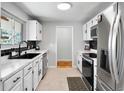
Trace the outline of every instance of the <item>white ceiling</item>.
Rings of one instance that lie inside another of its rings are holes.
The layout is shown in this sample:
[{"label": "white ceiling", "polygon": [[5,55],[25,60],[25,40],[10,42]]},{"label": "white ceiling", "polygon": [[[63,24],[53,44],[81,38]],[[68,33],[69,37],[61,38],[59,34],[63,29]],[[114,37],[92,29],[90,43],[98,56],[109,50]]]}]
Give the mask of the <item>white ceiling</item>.
[{"label": "white ceiling", "polygon": [[20,2],[22,3],[18,2],[15,4],[19,7],[29,15],[35,17],[36,17],[41,20],[44,21],[81,21],[85,22],[87,21],[98,13],[100,12],[111,4],[110,2],[69,2],[72,4],[72,8],[69,10],[65,11],[61,11],[56,8],[58,7],[56,7],[59,2]]}]

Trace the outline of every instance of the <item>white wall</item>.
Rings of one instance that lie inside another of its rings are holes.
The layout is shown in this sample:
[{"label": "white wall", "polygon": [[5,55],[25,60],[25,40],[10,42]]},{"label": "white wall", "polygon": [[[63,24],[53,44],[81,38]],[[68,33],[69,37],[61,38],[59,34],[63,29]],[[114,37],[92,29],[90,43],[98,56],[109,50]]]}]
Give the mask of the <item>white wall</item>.
[{"label": "white wall", "polygon": [[49,61],[48,65],[51,66],[56,66],[56,26],[73,26],[74,33],[73,34],[73,54],[75,64],[76,62],[76,58],[77,52],[78,50],[82,50],[83,45],[82,38],[82,23],[80,22],[68,22],[70,23],[64,22],[44,22],[43,25],[43,39],[40,45],[41,49],[49,49],[49,53],[48,58],[49,56]]},{"label": "white wall", "polygon": [[[23,11],[19,8],[13,3],[6,2],[2,2],[1,5],[1,7],[7,11],[8,12],[12,14],[17,17],[26,22],[28,20],[32,18],[30,17]],[[17,47],[19,46],[17,45],[3,45],[0,47],[4,48]],[[25,29],[23,33],[23,38],[27,37],[26,36],[26,26]]]},{"label": "white wall", "polygon": [[58,27],[56,28],[57,40],[57,61],[66,60],[72,61],[72,36],[73,28],[71,27]]}]

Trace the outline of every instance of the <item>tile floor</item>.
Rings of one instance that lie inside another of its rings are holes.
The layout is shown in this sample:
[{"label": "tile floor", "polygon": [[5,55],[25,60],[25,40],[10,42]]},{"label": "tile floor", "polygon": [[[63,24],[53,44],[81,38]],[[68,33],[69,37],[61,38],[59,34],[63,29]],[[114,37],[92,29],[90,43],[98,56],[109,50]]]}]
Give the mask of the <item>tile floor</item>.
[{"label": "tile floor", "polygon": [[75,68],[49,68],[47,72],[47,73],[43,79],[43,80],[40,81],[40,83],[37,88],[37,91],[68,91],[69,90],[67,81],[67,77],[81,77],[81,75],[77,69]]}]

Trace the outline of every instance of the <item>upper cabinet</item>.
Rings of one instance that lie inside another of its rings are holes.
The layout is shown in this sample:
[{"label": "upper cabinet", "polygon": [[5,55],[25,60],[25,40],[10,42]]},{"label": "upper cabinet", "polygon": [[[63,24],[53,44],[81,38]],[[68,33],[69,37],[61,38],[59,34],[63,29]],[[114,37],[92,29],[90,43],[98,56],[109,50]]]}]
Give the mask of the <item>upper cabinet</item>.
[{"label": "upper cabinet", "polygon": [[91,28],[96,25],[98,24],[97,17],[96,15],[94,18],[89,21],[85,24],[83,26],[83,39],[84,41],[88,41],[93,40],[91,37]]},{"label": "upper cabinet", "polygon": [[89,21],[87,24],[87,40],[92,40],[91,35],[91,33],[92,21]]},{"label": "upper cabinet", "polygon": [[87,40],[87,24],[84,24],[83,27],[83,40]]},{"label": "upper cabinet", "polygon": [[92,40],[91,35],[91,28],[92,24],[91,26],[91,21],[87,22],[87,23],[83,25],[83,39],[84,41],[88,41]]},{"label": "upper cabinet", "polygon": [[95,16],[92,20],[92,26],[94,26],[98,24],[98,16]]},{"label": "upper cabinet", "polygon": [[41,41],[42,39],[42,25],[36,20],[29,20],[27,23],[28,28],[27,35],[27,40],[32,41]]}]

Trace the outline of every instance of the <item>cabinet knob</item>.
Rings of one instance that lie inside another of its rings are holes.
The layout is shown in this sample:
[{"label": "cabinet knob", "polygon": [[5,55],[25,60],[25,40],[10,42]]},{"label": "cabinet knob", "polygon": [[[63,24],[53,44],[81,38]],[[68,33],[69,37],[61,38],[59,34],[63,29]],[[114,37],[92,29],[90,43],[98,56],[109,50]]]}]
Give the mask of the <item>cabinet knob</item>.
[{"label": "cabinet knob", "polygon": [[13,80],[13,83],[17,82],[21,77],[17,77],[16,80]]},{"label": "cabinet knob", "polygon": [[25,92],[26,91],[29,89],[25,88]]},{"label": "cabinet knob", "polygon": [[40,32],[41,34],[41,29]]},{"label": "cabinet knob", "polygon": [[33,67],[29,67],[28,70],[29,70]]}]

